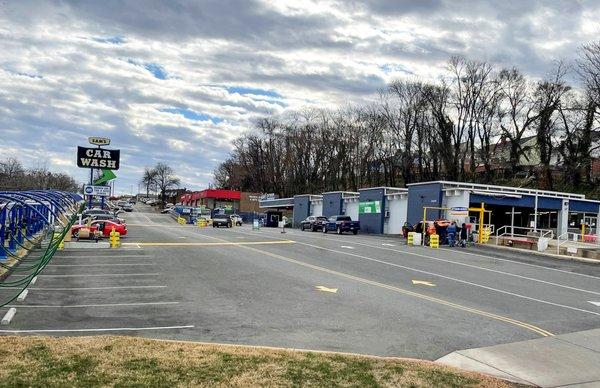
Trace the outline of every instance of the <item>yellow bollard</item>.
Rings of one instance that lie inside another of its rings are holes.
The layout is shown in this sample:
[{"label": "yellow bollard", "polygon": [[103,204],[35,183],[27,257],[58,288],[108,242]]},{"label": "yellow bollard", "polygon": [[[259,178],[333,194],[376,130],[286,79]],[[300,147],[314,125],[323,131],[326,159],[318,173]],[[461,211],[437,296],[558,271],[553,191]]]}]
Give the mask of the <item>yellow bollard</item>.
[{"label": "yellow bollard", "polygon": [[118,231],[117,233],[114,226],[109,234],[109,243],[111,248],[115,248],[119,246],[120,244],[120,234]]},{"label": "yellow bollard", "polygon": [[491,232],[490,228],[485,228],[484,231],[482,238],[482,243],[486,243],[488,242],[490,238]]},{"label": "yellow bollard", "polygon": [[436,234],[432,234],[430,237],[430,247],[433,248],[439,248],[439,235]]},{"label": "yellow bollard", "polygon": [[413,245],[414,237],[414,233],[416,232],[409,232],[407,236],[407,245]]},{"label": "yellow bollard", "polygon": [[199,218],[197,221],[197,226],[202,227],[202,228],[207,226],[206,223],[206,219],[202,218]]}]

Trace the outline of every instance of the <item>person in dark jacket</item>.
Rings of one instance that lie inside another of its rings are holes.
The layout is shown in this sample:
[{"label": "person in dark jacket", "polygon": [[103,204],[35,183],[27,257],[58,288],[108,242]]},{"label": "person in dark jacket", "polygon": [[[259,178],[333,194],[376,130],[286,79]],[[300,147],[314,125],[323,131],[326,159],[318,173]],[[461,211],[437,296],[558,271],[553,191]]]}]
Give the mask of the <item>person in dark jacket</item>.
[{"label": "person in dark jacket", "polygon": [[460,244],[462,248],[466,247],[467,242],[468,230],[465,223],[462,223],[462,226],[460,230]]}]

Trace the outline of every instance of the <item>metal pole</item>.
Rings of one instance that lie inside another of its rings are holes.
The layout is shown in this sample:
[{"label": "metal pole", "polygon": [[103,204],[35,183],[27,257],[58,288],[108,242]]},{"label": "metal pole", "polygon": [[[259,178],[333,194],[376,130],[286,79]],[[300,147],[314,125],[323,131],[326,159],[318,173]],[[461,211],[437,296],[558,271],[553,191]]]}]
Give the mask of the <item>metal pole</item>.
[{"label": "metal pole", "polygon": [[[93,185],[93,173],[94,169],[92,167],[90,170],[90,185]],[[88,208],[91,209],[92,207],[93,196],[91,195],[89,195],[89,199]]]},{"label": "metal pole", "polygon": [[485,211],[483,202],[481,202],[480,216],[479,225],[479,232],[478,243],[481,244],[482,244],[483,233],[484,221]]},{"label": "metal pole", "polygon": [[6,216],[8,205],[8,203],[0,209],[0,261],[3,261],[7,259],[7,256],[5,246],[5,230]]},{"label": "metal pole", "polygon": [[535,200],[534,217],[534,232],[537,232],[537,221],[538,203],[538,196],[536,193]]},{"label": "metal pole", "polygon": [[514,237],[514,217],[515,213],[514,211],[514,207],[513,205],[511,212],[511,237]]}]

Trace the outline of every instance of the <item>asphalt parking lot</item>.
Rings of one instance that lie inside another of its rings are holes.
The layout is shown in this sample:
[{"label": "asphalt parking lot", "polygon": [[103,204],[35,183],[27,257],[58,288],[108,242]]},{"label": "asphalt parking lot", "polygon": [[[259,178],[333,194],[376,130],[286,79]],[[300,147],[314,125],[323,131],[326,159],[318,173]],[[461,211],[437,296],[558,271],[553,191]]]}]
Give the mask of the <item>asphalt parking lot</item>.
[{"label": "asphalt parking lot", "polygon": [[119,249],[69,250],[58,253],[39,277],[25,301],[12,303],[18,310],[11,323],[1,328],[1,333],[71,335],[116,333],[161,338],[327,350],[435,359],[455,350],[499,344],[600,327],[600,308],[589,301],[600,301],[600,267],[589,264],[540,258],[513,252],[470,248],[462,249],[407,247],[397,238],[361,235],[336,235],[289,230],[284,235],[277,229],[252,230],[249,226],[227,229],[203,228],[179,225],[168,216],[155,213],[146,205],[138,205],[133,213],[126,214],[129,232]]}]

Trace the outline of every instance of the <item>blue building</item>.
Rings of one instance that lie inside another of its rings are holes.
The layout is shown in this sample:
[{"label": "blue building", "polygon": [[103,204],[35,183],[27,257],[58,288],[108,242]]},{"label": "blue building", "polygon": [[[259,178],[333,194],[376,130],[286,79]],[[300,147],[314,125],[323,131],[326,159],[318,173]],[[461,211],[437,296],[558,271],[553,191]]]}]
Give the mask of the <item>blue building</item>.
[{"label": "blue building", "polygon": [[328,192],[321,195],[299,195],[292,198],[260,201],[260,208],[271,208],[285,202],[287,209],[293,209],[294,226],[310,215],[332,216],[343,213],[361,221],[361,232],[377,234],[400,234],[402,226],[406,221],[413,225],[426,218],[427,220],[446,219],[460,223],[479,223],[479,213],[468,210],[484,206],[485,210],[484,224],[493,231],[502,228],[538,230],[552,231],[553,237],[564,235],[568,232],[580,234],[582,224],[586,225],[586,233],[595,235],[600,242],[598,223],[600,216],[600,201],[586,199],[584,195],[569,193],[493,185],[443,181],[433,181],[409,184],[407,188],[381,187],[359,189],[359,193],[353,192]]}]

